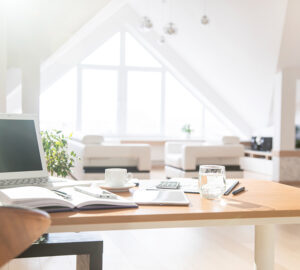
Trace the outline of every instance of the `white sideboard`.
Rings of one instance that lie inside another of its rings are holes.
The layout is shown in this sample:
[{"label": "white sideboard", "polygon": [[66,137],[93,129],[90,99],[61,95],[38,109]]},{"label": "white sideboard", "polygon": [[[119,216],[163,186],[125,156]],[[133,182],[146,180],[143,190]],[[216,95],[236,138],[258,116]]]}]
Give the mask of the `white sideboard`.
[{"label": "white sideboard", "polygon": [[273,156],[272,152],[257,151],[251,150],[247,150],[247,148],[244,152],[245,156],[241,158],[241,166],[244,171],[248,171],[257,173],[265,175],[267,179],[271,179],[273,174]]}]

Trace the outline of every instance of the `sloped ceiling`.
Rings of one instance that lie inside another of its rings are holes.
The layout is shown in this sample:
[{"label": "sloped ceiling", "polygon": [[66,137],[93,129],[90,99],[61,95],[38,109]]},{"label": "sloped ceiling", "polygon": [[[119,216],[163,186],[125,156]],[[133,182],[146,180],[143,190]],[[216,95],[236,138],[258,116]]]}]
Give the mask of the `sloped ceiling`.
[{"label": "sloped ceiling", "polygon": [[164,5],[165,12],[162,11],[162,0],[152,0],[150,6],[147,0],[130,0],[131,5],[141,16],[146,15],[153,20],[155,31],[162,32],[162,27],[170,20],[174,22],[178,28],[178,34],[173,37],[167,38],[167,43],[198,72],[217,93],[240,114],[243,119],[252,127],[253,131],[257,130],[270,124],[269,120],[272,100],[273,81],[277,66],[285,15],[287,0],[280,0],[276,1],[270,0],[212,0],[206,1],[206,12],[210,20],[209,24],[205,26],[200,23],[203,12],[203,5],[204,1],[194,0],[185,1],[177,0],[166,1]]},{"label": "sloped ceiling", "polygon": [[9,0],[7,3],[7,23],[8,31],[8,66],[11,67],[19,66],[23,60],[29,56],[38,57],[41,62],[49,56],[63,44],[88,21],[111,1],[109,0],[28,0],[24,1],[14,0]]}]

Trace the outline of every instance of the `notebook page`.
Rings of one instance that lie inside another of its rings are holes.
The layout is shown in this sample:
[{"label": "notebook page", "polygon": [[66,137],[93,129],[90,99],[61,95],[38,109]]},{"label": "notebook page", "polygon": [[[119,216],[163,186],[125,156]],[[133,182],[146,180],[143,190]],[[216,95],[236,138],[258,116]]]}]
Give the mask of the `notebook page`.
[{"label": "notebook page", "polygon": [[117,196],[117,199],[97,198],[77,191],[73,188],[69,188],[63,188],[59,190],[65,192],[68,194],[72,196],[72,202],[75,207],[79,208],[91,205],[107,205],[126,206],[133,206],[136,204],[135,203],[124,198],[120,196]]},{"label": "notebook page", "polygon": [[57,206],[63,206],[73,208],[73,204],[69,201],[64,199],[60,196],[57,195],[52,191],[42,187],[32,186],[23,186],[25,187],[20,187],[4,189],[0,189],[0,200],[4,202],[5,204],[9,204],[21,206],[34,207]]}]

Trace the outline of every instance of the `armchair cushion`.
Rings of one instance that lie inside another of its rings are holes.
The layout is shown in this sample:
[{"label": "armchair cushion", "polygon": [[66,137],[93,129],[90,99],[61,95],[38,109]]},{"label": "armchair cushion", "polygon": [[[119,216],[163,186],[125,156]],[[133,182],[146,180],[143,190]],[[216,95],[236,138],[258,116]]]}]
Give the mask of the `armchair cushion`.
[{"label": "armchair cushion", "polygon": [[244,149],[242,145],[198,145],[200,146],[194,145],[186,145],[183,149],[183,153],[182,168],[186,170],[195,170],[197,166],[202,164],[197,164],[197,159],[202,158],[215,158],[215,164],[226,165],[218,162],[222,161],[219,159],[222,158],[224,163],[224,159],[229,158],[238,157],[236,158],[242,157],[244,153]]},{"label": "armchair cushion", "polygon": [[213,144],[191,143],[177,143],[167,142],[165,148],[165,161],[166,165],[185,170],[196,170],[199,165],[208,164],[231,165],[239,165],[240,161],[240,157],[244,156],[244,146],[240,144]]}]

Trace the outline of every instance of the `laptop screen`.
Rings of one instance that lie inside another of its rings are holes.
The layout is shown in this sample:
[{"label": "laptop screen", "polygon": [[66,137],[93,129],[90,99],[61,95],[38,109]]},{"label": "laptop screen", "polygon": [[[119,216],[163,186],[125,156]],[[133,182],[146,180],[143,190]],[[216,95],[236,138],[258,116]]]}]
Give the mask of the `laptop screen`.
[{"label": "laptop screen", "polygon": [[43,170],[42,165],[37,137],[36,132],[34,120],[24,120],[4,119],[0,119],[0,173],[18,172],[31,171],[39,171]]}]

